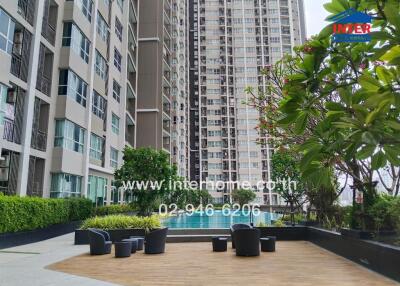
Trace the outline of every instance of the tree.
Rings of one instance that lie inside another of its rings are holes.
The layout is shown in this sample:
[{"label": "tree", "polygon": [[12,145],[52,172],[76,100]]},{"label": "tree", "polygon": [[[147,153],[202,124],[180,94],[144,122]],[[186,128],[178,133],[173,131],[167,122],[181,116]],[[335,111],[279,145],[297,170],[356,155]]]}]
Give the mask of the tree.
[{"label": "tree", "polygon": [[[139,215],[149,216],[163,198],[173,190],[170,187],[170,181],[177,180],[176,167],[170,165],[169,155],[165,152],[149,148],[143,148],[135,149],[128,147],[124,148],[123,157],[124,163],[119,169],[115,171],[115,178],[118,187],[131,185],[128,191],[129,193],[130,191],[134,199],[133,204],[137,210]],[[145,186],[139,187],[136,182],[148,184]],[[156,182],[158,186],[154,185]],[[153,189],[151,186],[153,183]]]},{"label": "tree", "polygon": [[251,190],[245,189],[237,189],[232,192],[232,196],[233,200],[241,206],[242,206],[249,203],[255,199],[256,198],[256,194]]},{"label": "tree", "polygon": [[332,26],[329,25],[304,45],[295,49],[295,56],[287,56],[284,60],[273,67],[269,67],[262,73],[271,83],[266,93],[256,94],[251,90],[247,91],[254,95],[252,103],[263,112],[259,127],[283,145],[286,140],[292,149],[300,154],[301,159],[299,164],[302,178],[318,189],[330,188],[335,185],[335,174],[339,171],[350,177],[353,184],[353,189],[363,194],[364,199],[361,205],[354,204],[359,210],[361,227],[366,228],[369,223],[365,220],[368,207],[372,206],[376,196],[376,183],[374,174],[388,166],[395,181],[390,190],[397,192],[399,188],[400,142],[400,124],[399,120],[400,100],[400,21],[399,2],[395,0],[380,1],[362,0],[333,0],[324,7],[334,15],[351,8],[360,11],[366,11],[374,17],[373,24],[376,30],[372,34],[372,41],[368,43],[336,43],[331,40]]}]

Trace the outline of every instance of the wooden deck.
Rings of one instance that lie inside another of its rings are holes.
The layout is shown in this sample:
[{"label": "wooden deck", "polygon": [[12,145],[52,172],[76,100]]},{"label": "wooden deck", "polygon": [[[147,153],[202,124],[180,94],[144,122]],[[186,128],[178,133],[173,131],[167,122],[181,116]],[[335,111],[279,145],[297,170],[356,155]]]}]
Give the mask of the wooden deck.
[{"label": "wooden deck", "polygon": [[337,286],[354,285],[373,286],[398,285],[398,284],[345,259],[331,253],[308,242],[278,242],[276,253],[263,253],[258,257],[236,257],[234,251],[229,247],[228,252],[220,253],[211,252],[211,243],[173,243],[167,244],[167,253],[159,255],[145,255],[141,252],[135,254],[129,258],[117,259],[112,255],[100,256],[90,256],[86,254],[71,258],[49,266],[49,269],[110,282],[122,285],[214,285],[245,285],[252,286],[261,285],[265,286],[296,285],[332,285]]}]

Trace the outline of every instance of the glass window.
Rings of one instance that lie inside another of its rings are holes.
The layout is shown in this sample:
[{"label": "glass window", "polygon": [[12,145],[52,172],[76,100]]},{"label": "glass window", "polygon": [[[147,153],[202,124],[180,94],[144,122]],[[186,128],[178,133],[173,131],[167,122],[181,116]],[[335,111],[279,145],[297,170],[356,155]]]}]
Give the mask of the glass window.
[{"label": "glass window", "polygon": [[120,123],[119,125],[120,120],[118,116],[116,116],[113,112],[112,117],[112,131],[116,134],[118,135],[119,133],[119,127]]},{"label": "glass window", "polygon": [[114,66],[120,71],[121,71],[122,57],[121,55],[115,47],[114,52]]},{"label": "glass window", "polygon": [[91,132],[90,147],[90,158],[101,161],[103,159],[103,155],[104,139],[92,133]]},{"label": "glass window", "polygon": [[4,85],[0,83],[0,126],[4,124],[4,116],[6,112],[6,102],[7,92],[8,88]]},{"label": "glass window", "polygon": [[87,64],[89,59],[90,46],[90,42],[79,29],[76,25],[70,22],[65,22],[64,25],[62,44],[64,46],[70,46],[74,52],[80,56]]},{"label": "glass window", "polygon": [[104,80],[106,80],[108,75],[108,67],[106,61],[96,49],[95,67],[95,70],[98,75]]},{"label": "glass window", "polygon": [[14,32],[15,28],[15,24],[7,13],[0,8],[0,49],[6,52],[6,53],[11,54],[12,49],[13,45]]},{"label": "glass window", "polygon": [[93,91],[92,102],[92,112],[97,116],[102,119],[104,119],[106,118],[107,100],[101,96],[95,91]]},{"label": "glass window", "polygon": [[118,169],[118,150],[117,150],[112,147],[111,146],[110,153],[110,165],[111,167],[116,169],[117,167]]},{"label": "glass window", "polygon": [[116,2],[121,11],[122,13],[123,11],[123,0],[117,0]]},{"label": "glass window", "polygon": [[75,73],[70,70],[61,70],[60,69],[58,95],[66,95],[74,100],[86,108],[87,88],[87,84],[79,77]]},{"label": "glass window", "polygon": [[115,21],[115,31],[116,35],[121,42],[122,40],[122,33],[123,27],[121,23],[116,16]]},{"label": "glass window", "polygon": [[108,180],[104,178],[96,176],[90,175],[89,174],[88,183],[88,198],[98,206],[103,205],[106,200],[107,192],[107,188]]},{"label": "glass window", "polygon": [[68,120],[56,120],[55,136],[54,147],[60,147],[77,152],[83,153],[84,148],[85,134],[85,130],[76,124]]},{"label": "glass window", "polygon": [[121,87],[114,79],[113,82],[113,98],[118,102],[120,102],[120,97]]},{"label": "glass window", "polygon": [[92,12],[93,2],[90,0],[76,0],[76,4],[81,10],[83,14],[88,20],[90,22],[91,22]]},{"label": "glass window", "polygon": [[106,22],[99,12],[98,11],[97,24],[97,28],[96,26],[97,32],[98,34],[103,41],[108,42],[109,36],[109,28]]},{"label": "glass window", "polygon": [[81,196],[82,177],[70,174],[64,173],[54,173],[52,175],[51,186],[50,197],[55,198],[73,197],[77,197]]}]

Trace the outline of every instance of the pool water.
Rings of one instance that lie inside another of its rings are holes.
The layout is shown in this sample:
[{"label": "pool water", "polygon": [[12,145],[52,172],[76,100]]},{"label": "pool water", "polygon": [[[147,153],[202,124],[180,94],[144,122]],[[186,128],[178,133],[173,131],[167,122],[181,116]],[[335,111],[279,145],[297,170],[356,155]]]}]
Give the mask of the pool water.
[{"label": "pool water", "polygon": [[191,215],[185,214],[179,214],[175,216],[171,216],[163,220],[163,225],[169,228],[200,228],[204,229],[211,228],[229,228],[232,224],[241,223],[249,224],[251,218],[255,226],[260,223],[270,225],[272,220],[276,220],[279,215],[274,213],[264,212],[260,212],[259,216],[252,216],[247,212],[238,212],[234,214],[225,215],[220,211],[216,210],[210,217],[203,212],[196,212]]}]

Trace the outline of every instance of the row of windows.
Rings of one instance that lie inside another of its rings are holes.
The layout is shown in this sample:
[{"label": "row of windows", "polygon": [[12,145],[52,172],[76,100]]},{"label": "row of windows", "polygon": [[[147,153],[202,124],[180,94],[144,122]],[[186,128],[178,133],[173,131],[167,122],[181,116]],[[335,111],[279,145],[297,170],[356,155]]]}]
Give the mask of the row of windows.
[{"label": "row of windows", "polygon": [[[84,147],[86,130],[78,125],[68,120],[64,119],[65,120],[56,120],[54,147],[59,147],[80,153],[83,153]],[[92,133],[90,140],[90,158],[97,160],[103,160],[104,147],[105,139],[98,136]],[[118,151],[111,147],[110,157],[111,155],[110,164],[112,167],[116,167],[118,164]],[[119,132],[119,118],[115,116],[115,119],[113,114],[113,132]]]}]

